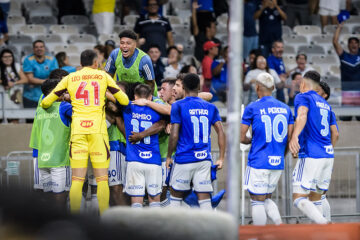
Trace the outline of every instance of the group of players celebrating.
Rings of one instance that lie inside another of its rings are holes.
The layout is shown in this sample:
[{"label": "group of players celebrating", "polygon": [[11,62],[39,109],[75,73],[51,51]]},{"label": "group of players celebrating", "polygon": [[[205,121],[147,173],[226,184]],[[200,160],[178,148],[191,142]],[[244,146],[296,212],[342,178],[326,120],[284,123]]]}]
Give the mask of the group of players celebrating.
[{"label": "group of players celebrating", "polygon": [[[108,73],[98,69],[97,54],[91,50],[85,50],[80,57],[82,69],[70,74],[56,69],[42,85],[43,96],[39,101],[29,146],[34,149],[35,187],[47,192],[52,192],[58,203],[65,205],[68,189],[71,213],[80,213],[86,176],[95,180],[92,185],[97,185],[96,194],[100,215],[111,205],[130,205],[134,208],[143,208],[145,195],[150,207],[180,207],[191,191],[197,201],[191,203],[203,209],[213,209],[214,203],[212,181],[217,170],[223,168],[225,151],[225,137],[218,109],[212,104],[207,102],[211,97],[209,93],[199,93],[201,79],[195,74],[180,75],[175,79],[163,79],[157,98],[157,87],[152,77],[153,71],[149,57],[136,47],[136,34],[127,30],[120,34],[120,49],[114,50],[105,67]],[[254,225],[265,225],[268,217],[276,224],[282,223],[278,208],[271,198],[284,167],[285,156],[288,150],[298,159],[293,175],[293,193],[294,205],[317,224],[330,222],[330,208],[325,196],[329,186],[334,158],[334,146],[339,136],[335,116],[326,100],[330,95],[329,87],[320,80],[320,75],[314,71],[309,71],[303,77],[299,94],[295,97],[295,118],[288,106],[272,97],[275,79],[268,73],[259,74],[256,79],[256,91],[259,99],[246,107],[242,118],[241,131],[241,143],[251,145],[245,179],[245,184],[250,195]],[[213,162],[211,154],[211,140],[210,135],[212,125],[217,133],[219,149],[219,158]],[[92,166],[92,173],[87,172],[89,159]],[[252,134],[248,134],[251,125]]]}]

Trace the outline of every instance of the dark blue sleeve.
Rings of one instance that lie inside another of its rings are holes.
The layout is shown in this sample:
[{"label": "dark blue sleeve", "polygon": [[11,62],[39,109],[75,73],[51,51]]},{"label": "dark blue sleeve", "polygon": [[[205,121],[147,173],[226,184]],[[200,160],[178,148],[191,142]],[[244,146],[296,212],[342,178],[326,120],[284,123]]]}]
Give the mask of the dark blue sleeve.
[{"label": "dark blue sleeve", "polygon": [[221,118],[217,107],[215,106],[213,106],[214,110],[213,111],[213,117],[211,123],[213,126],[216,122],[221,121]]},{"label": "dark blue sleeve", "polygon": [[291,110],[288,106],[287,111],[288,109],[289,113],[288,126],[290,124],[294,124],[294,118]]},{"label": "dark blue sleeve", "polygon": [[176,102],[172,104],[171,113],[171,122],[172,124],[176,123],[181,124],[181,109],[178,103],[177,104]]},{"label": "dark blue sleeve", "polygon": [[72,105],[70,103],[66,102],[62,102],[60,105],[59,109],[60,117],[63,123],[68,127],[69,127],[71,122],[72,116]]},{"label": "dark blue sleeve", "polygon": [[250,126],[252,124],[253,116],[252,117],[253,113],[253,110],[251,105],[250,105],[246,107],[243,114],[242,119],[242,124],[244,124]]},{"label": "dark blue sleeve", "polygon": [[272,59],[272,58],[270,55],[267,59],[267,63],[269,68],[276,70],[276,65]]}]

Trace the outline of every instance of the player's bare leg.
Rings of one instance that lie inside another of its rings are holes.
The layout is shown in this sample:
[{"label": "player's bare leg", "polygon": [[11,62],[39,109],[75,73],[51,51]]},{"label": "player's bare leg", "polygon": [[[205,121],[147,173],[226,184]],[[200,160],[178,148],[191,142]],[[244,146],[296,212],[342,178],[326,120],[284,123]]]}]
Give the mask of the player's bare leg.
[{"label": "player's bare leg", "polygon": [[170,188],[170,207],[181,207],[183,197],[183,193],[179,191],[177,191],[172,188]]},{"label": "player's bare leg", "polygon": [[72,168],[72,184],[70,190],[70,208],[72,213],[79,213],[80,211],[82,196],[82,190],[87,170],[87,168]]},{"label": "player's bare leg", "polygon": [[159,195],[153,196],[148,195],[149,203],[149,207],[152,208],[158,208],[162,207],[160,205],[160,193]]},{"label": "player's bare leg", "polygon": [[130,204],[130,199],[128,195],[123,192],[123,185],[117,185],[113,186],[110,186],[110,202],[112,206],[129,206]]},{"label": "player's bare leg", "polygon": [[131,207],[134,208],[142,208],[143,206],[143,199],[145,198],[141,197],[131,197]]},{"label": "player's bare leg", "polygon": [[109,201],[110,195],[109,191],[108,178],[108,169],[106,168],[97,168],[93,168],[94,175],[96,179],[97,185],[97,195],[99,206],[99,211],[101,215],[105,210],[109,208]]},{"label": "player's bare leg", "polygon": [[208,193],[197,193],[199,205],[200,205],[200,209],[207,210],[212,210],[211,199],[210,194]]},{"label": "player's bare leg", "polygon": [[167,196],[167,195],[169,188],[168,186],[163,186],[162,188],[162,192],[160,196],[160,199],[161,207],[166,207],[170,204],[170,200]]},{"label": "player's bare leg", "polygon": [[258,195],[250,194],[251,201],[252,213],[253,225],[266,225],[267,219],[267,217],[265,207],[265,203],[266,195]]}]

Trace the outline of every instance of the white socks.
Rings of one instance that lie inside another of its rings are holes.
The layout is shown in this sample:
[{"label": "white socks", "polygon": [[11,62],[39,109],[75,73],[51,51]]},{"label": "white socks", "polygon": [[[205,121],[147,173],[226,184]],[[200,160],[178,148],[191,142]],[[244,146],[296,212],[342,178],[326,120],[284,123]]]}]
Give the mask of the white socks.
[{"label": "white socks", "polygon": [[143,205],[140,203],[132,203],[131,206],[131,208],[143,208]]},{"label": "white socks", "polygon": [[266,225],[267,217],[264,204],[264,201],[257,201],[251,200],[252,212],[253,225]]},{"label": "white socks", "polygon": [[321,198],[322,202],[323,214],[325,218],[326,218],[328,222],[331,222],[331,210],[330,205],[327,199],[325,193]]},{"label": "white socks", "polygon": [[211,199],[209,198],[210,199],[198,200],[200,207],[200,209],[205,210],[212,210]]},{"label": "white socks", "polygon": [[161,207],[160,202],[151,202],[150,204],[149,202],[149,207],[152,208],[160,208]]},{"label": "white socks", "polygon": [[182,198],[178,198],[171,195],[170,196],[170,207],[181,207]]},{"label": "white socks", "polygon": [[168,207],[170,204],[170,200],[171,199],[167,198],[166,199],[160,202],[161,207],[164,208]]},{"label": "white socks", "polygon": [[274,201],[273,201],[269,198],[265,200],[264,205],[266,213],[274,223],[274,224],[278,225],[282,224],[282,222],[280,214],[277,206]]},{"label": "white socks", "polygon": [[327,222],[327,221],[322,215],[314,204],[306,198],[305,197],[301,197],[294,200],[294,206],[296,207],[302,212],[309,218],[316,223],[321,224],[326,224]]},{"label": "white socks", "polygon": [[317,200],[319,201],[311,201],[316,207],[320,213],[321,213],[323,217],[325,217],[323,213],[323,211],[322,200]]},{"label": "white socks", "polygon": [[97,212],[99,209],[98,201],[97,196],[97,194],[91,194],[91,198],[90,207],[92,211]]}]

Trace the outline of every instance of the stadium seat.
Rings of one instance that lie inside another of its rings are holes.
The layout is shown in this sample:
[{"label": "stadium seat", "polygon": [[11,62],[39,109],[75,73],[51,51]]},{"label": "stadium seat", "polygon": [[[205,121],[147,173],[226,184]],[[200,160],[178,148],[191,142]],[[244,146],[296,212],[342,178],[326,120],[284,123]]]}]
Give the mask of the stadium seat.
[{"label": "stadium seat", "polygon": [[52,16],[57,15],[54,11],[52,7],[45,4],[40,4],[42,3],[36,4],[36,3],[33,5],[29,5],[32,7],[26,8],[26,14],[29,19],[32,17],[37,16]]},{"label": "stadium seat", "polygon": [[53,51],[55,47],[56,46],[60,45],[65,44],[65,43],[60,35],[56,34],[48,34],[46,35],[40,35],[36,38],[44,41],[46,46],[48,47],[50,51]]},{"label": "stadium seat", "polygon": [[81,15],[64,15],[66,16],[62,16],[60,21],[62,25],[63,24],[68,25],[73,25],[77,26],[80,31],[86,26],[89,25],[90,22],[87,16]]},{"label": "stadium seat", "polygon": [[181,18],[177,16],[168,15],[165,17],[167,17],[171,25],[182,25],[183,23]]},{"label": "stadium seat", "polygon": [[296,49],[294,50],[297,51],[297,48],[301,45],[307,45],[308,43],[308,39],[306,37],[302,36],[294,35],[290,35],[292,36],[285,36],[283,37],[284,45],[287,46],[292,46]]},{"label": "stadium seat", "polygon": [[190,27],[186,25],[174,25],[176,26],[172,26],[172,30],[174,35],[181,35],[185,37],[185,38],[189,38],[191,36]]},{"label": "stadium seat", "polygon": [[325,75],[327,74],[327,70],[322,67],[319,65],[311,64],[311,67],[316,71],[319,73],[321,74],[319,75]]},{"label": "stadium seat", "polygon": [[[329,35],[333,36],[334,33],[337,27],[337,25],[326,25],[324,28],[324,33]],[[350,34],[351,32],[349,27],[345,24],[344,26],[343,24],[343,28],[341,32],[343,34]]]},{"label": "stadium seat", "polygon": [[329,70],[330,74],[335,76],[340,77],[341,75],[340,69],[339,65],[333,65],[331,66],[330,66]]},{"label": "stadium seat", "polygon": [[325,65],[329,66],[332,65],[339,64],[339,60],[337,56],[333,55],[314,55],[316,56],[312,56],[310,61],[314,64],[317,65]]},{"label": "stadium seat", "polygon": [[84,34],[88,34],[93,35],[96,37],[98,36],[97,30],[95,25],[86,25],[88,26],[84,26],[80,31],[80,33]]},{"label": "stadium seat", "polygon": [[120,39],[118,35],[119,34],[114,33],[116,34],[103,34],[99,35],[98,40],[99,43],[104,45],[107,40],[113,40],[117,45],[120,41]]},{"label": "stadium seat", "polygon": [[216,18],[218,19],[216,19],[218,23],[224,26],[227,26],[228,22],[228,20],[229,18],[227,13],[225,13],[221,14],[221,15]]},{"label": "stadium seat", "polygon": [[51,33],[58,34],[63,37],[63,42],[66,42],[69,36],[74,35],[79,33],[79,31],[77,27],[76,26],[64,25],[51,25],[49,31]]},{"label": "stadium seat", "polygon": [[45,26],[44,25],[34,24],[30,24],[32,25],[27,25],[20,27],[19,33],[25,35],[31,36],[33,40],[37,40],[37,38],[39,35],[43,35],[47,34],[47,30]]},{"label": "stadium seat", "polygon": [[282,38],[291,36],[293,33],[290,27],[286,25],[282,25]]},{"label": "stadium seat", "polygon": [[39,24],[44,25],[48,30],[52,24],[53,25],[57,24],[58,21],[56,17],[54,16],[34,16],[30,18],[29,23],[32,24]]},{"label": "stadium seat", "polygon": [[296,62],[295,55],[286,55],[284,56],[283,57],[283,62],[285,66],[287,69],[288,70],[292,69],[288,66],[292,66],[296,65]]},{"label": "stadium seat", "polygon": [[294,33],[295,33],[300,36],[305,36],[308,40],[309,43],[312,35],[316,35],[321,34],[321,30],[319,26],[311,25],[298,25],[293,28]]},{"label": "stadium seat", "polygon": [[187,10],[191,11],[191,0],[172,0],[171,3],[171,4],[174,9],[178,9]]},{"label": "stadium seat", "polygon": [[69,58],[69,64],[76,67],[79,66],[80,66],[80,56],[78,55],[70,55]]},{"label": "stadium seat", "polygon": [[341,42],[346,45],[347,45],[348,38],[352,37],[356,37],[356,38],[360,39],[360,34],[341,34],[339,38],[340,42]]},{"label": "stadium seat", "polygon": [[10,17],[22,16],[22,13],[21,9],[15,9],[11,8],[9,11],[8,16],[9,14],[9,18]]},{"label": "stadium seat", "polygon": [[188,41],[187,40],[184,36],[177,34],[175,35],[174,36],[174,43],[177,44],[181,44],[186,45],[184,44]]},{"label": "stadium seat", "polygon": [[293,57],[296,53],[295,47],[294,46],[286,45],[285,43],[284,48],[284,52],[283,54],[284,56],[289,55],[293,55]]},{"label": "stadium seat", "polygon": [[74,35],[70,35],[68,39],[68,43],[71,44],[80,44],[84,43],[89,44],[96,44],[96,39],[93,35],[85,34],[78,34]]},{"label": "stadium seat", "polygon": [[25,46],[31,46],[32,42],[33,41],[31,36],[25,35],[9,35],[9,43],[14,46],[16,46],[19,53],[21,53],[22,47]]},{"label": "stadium seat", "polygon": [[133,28],[133,26],[124,25],[116,24],[114,26],[113,32],[117,34],[121,33],[122,31],[130,29],[131,31]]},{"label": "stadium seat", "polygon": [[22,16],[9,16],[7,19],[7,25],[12,27],[12,31],[15,32],[17,32],[21,29],[19,28],[26,25],[26,23],[25,18]]},{"label": "stadium seat", "polygon": [[333,36],[332,35],[322,34],[320,35],[316,35],[312,36],[311,40],[311,44],[319,45],[323,46],[326,51],[328,52],[333,50],[333,46],[332,41]]},{"label": "stadium seat", "polygon": [[139,16],[137,15],[128,15],[124,17],[124,24],[128,26],[134,27],[137,20],[138,17],[139,19]]},{"label": "stadium seat", "polygon": [[[78,46],[79,52],[80,53],[85,50],[89,49],[93,49],[95,45],[96,44],[89,44],[83,43],[85,44],[81,44]],[[78,55],[80,55],[79,53]]]},{"label": "stadium seat", "polygon": [[332,75],[325,75],[327,76],[323,76],[322,80],[326,82],[329,86],[330,88],[334,88],[341,89],[341,82],[340,78]]},{"label": "stadium seat", "polygon": [[73,55],[77,54],[80,55],[80,53],[78,47],[75,45],[58,45],[54,47],[53,52],[54,55],[59,52],[66,52],[67,55]]},{"label": "stadium seat", "polygon": [[360,26],[354,26],[353,31],[354,34],[360,34]]},{"label": "stadium seat", "polygon": [[189,55],[194,54],[194,48],[193,47],[188,45],[184,45],[183,54],[185,55]]},{"label": "stadium seat", "polygon": [[184,24],[189,25],[190,23],[191,11],[187,10],[179,9],[178,8],[176,12],[177,14],[182,20]]},{"label": "stadium seat", "polygon": [[325,51],[323,47],[319,45],[303,45],[298,47],[298,53],[305,53],[305,54],[310,56],[311,55],[324,55],[325,53]]}]

